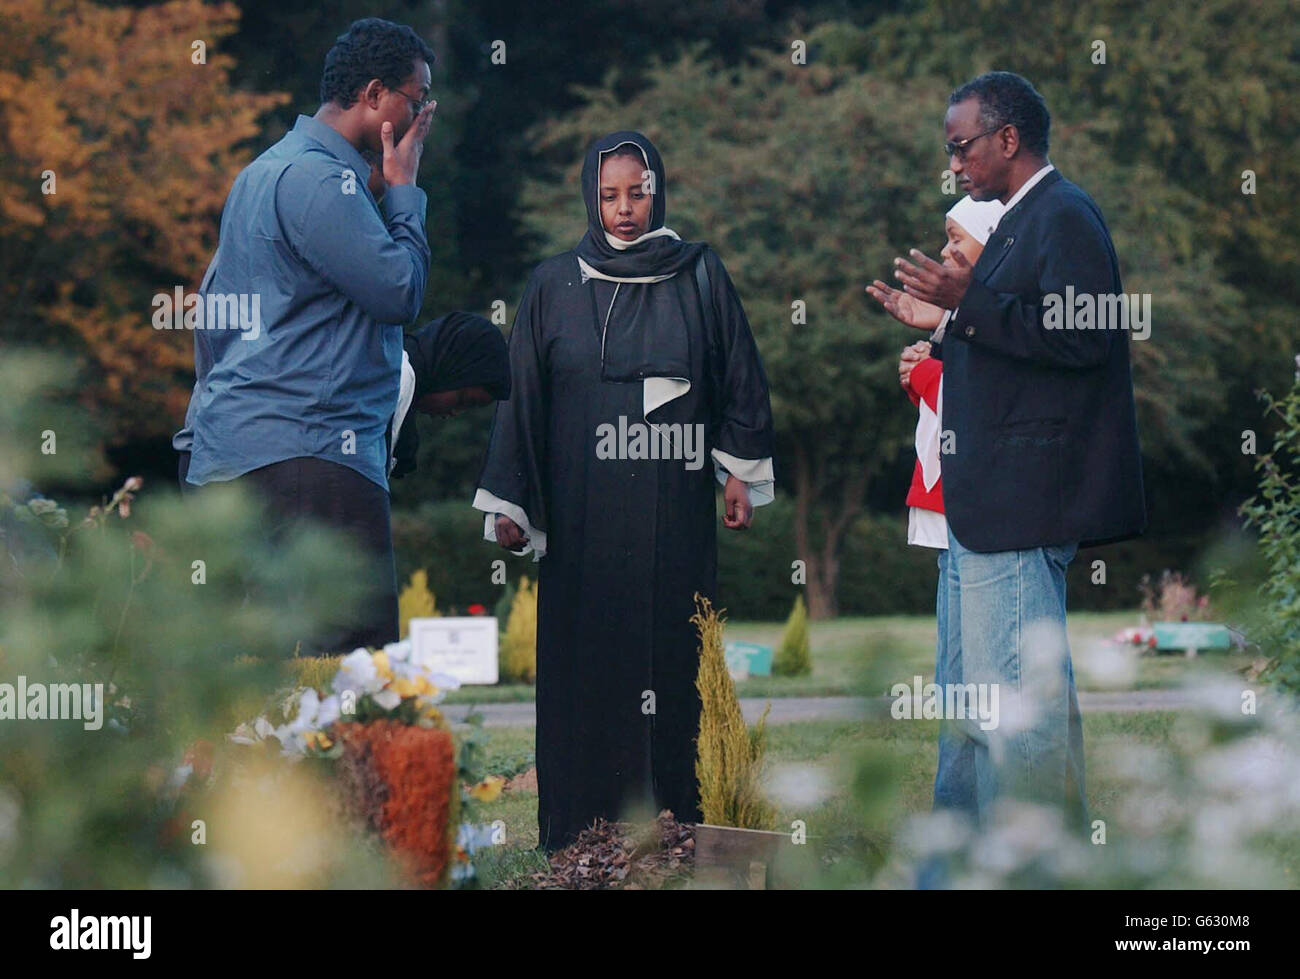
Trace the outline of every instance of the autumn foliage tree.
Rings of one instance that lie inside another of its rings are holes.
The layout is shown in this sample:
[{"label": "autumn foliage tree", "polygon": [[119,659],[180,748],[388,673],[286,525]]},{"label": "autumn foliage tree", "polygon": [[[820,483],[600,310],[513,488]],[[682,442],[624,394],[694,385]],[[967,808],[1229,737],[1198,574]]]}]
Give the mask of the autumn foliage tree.
[{"label": "autumn foliage tree", "polygon": [[220,213],[232,180],[250,156],[245,144],[259,133],[259,116],[287,101],[287,95],[238,92],[229,84],[234,61],[221,53],[221,44],[238,26],[237,6],[182,0],[134,10],[66,0],[0,0],[0,259],[0,338],[56,349],[83,364],[82,398],[106,425],[106,437],[165,435],[185,411],[193,338],[186,332],[156,331],[151,324],[153,295],[180,287],[195,289],[215,248]]}]

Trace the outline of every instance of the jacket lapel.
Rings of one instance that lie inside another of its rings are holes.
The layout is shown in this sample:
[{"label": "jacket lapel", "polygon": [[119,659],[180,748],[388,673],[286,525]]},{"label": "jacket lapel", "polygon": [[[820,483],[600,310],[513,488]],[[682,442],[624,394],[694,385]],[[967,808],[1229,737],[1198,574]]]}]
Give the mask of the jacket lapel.
[{"label": "jacket lapel", "polygon": [[987,283],[1001,263],[1011,251],[1018,236],[1018,229],[1023,223],[1024,217],[1034,205],[1045,189],[1062,179],[1060,171],[1054,169],[1040,180],[1013,208],[1005,213],[987,243],[973,271],[974,275],[982,282]]},{"label": "jacket lapel", "polygon": [[990,238],[973,271],[974,275],[982,282],[987,282],[1012,248],[1016,238],[1015,229],[1007,229],[1000,223],[998,228]]}]

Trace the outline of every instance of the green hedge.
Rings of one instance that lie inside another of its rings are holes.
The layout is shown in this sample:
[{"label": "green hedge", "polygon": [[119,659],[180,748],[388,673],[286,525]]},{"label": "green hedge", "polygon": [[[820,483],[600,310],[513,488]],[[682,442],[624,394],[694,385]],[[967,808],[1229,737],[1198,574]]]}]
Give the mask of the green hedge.
[{"label": "green hedge", "polygon": [[427,503],[417,508],[394,509],[392,521],[399,588],[415,569],[424,568],[439,611],[444,614],[463,612],[470,604],[481,604],[492,610],[501,598],[506,586],[492,583],[494,561],[505,560],[508,581],[516,584],[523,573],[536,580],[536,570],[530,556],[521,558],[483,540],[483,514],[464,503]]},{"label": "green hedge", "polygon": [[[415,568],[426,568],[440,611],[461,610],[476,602],[491,608],[499,601],[505,586],[492,583],[493,561],[505,560],[508,580],[515,583],[523,573],[536,580],[536,569],[530,557],[518,558],[482,540],[482,515],[464,503],[438,503],[394,510],[393,523],[399,580],[404,583]],[[906,545],[906,516],[900,513],[864,515],[856,522],[843,547],[839,587],[841,615],[928,614],[933,612],[937,572],[934,551]],[[754,526],[746,533],[733,533],[719,526],[719,602],[733,619],[785,620],[801,586],[792,583],[792,562],[796,560],[790,500],[782,499],[756,511]],[[1068,574],[1068,603],[1072,610],[1134,609],[1139,603],[1138,583],[1143,573],[1157,574],[1164,568],[1192,570],[1207,538],[1203,534],[1180,537],[1151,537],[1079,552]],[[1105,560],[1106,584],[1092,584],[1092,561]]]}]

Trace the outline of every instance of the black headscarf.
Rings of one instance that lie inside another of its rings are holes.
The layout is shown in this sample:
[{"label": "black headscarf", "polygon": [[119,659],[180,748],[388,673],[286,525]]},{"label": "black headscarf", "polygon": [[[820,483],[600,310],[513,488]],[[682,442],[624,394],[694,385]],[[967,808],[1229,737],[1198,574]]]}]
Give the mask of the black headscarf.
[{"label": "black headscarf", "polygon": [[483,316],[462,312],[451,312],[404,336],[404,346],[415,375],[415,402],[430,393],[482,386],[497,400],[507,400],[510,394],[510,376],[507,342],[496,326]]},{"label": "black headscarf", "polygon": [[497,327],[484,317],[464,312],[453,312],[432,321],[404,336],[404,347],[416,378],[412,402],[400,431],[394,453],[396,464],[392,476],[399,477],[415,469],[415,460],[418,449],[418,433],[414,416],[418,402],[427,394],[473,387],[483,387],[497,400],[506,400],[510,397],[511,383],[507,342]]},{"label": "black headscarf", "polygon": [[[666,227],[666,177],[662,160],[655,147],[642,133],[621,130],[592,142],[584,161],[581,183],[588,219],[588,230],[574,251],[600,277],[616,280],[619,288],[611,310],[602,306],[596,311],[603,339],[602,378],[608,381],[631,382],[651,377],[670,377],[694,380],[690,377],[689,324],[701,318],[693,284],[684,291],[691,299],[683,306],[683,292],[670,281],[654,281],[654,277],[676,277],[693,281],[695,266],[707,246],[702,242],[684,242],[671,233],[649,238],[650,234]],[[611,244],[600,219],[599,170],[604,158],[625,143],[638,147],[654,181],[649,226],[640,240],[624,249]],[[652,278],[649,282],[626,281],[645,277]]]},{"label": "black headscarf", "polygon": [[653,144],[640,132],[619,130],[593,142],[587,151],[582,171],[581,185],[588,218],[588,230],[576,248],[578,255],[591,266],[606,275],[616,278],[668,275],[692,268],[704,244],[685,242],[667,235],[644,239],[624,250],[609,243],[600,215],[599,184],[600,167],[604,157],[622,145],[631,143],[640,149],[647,169],[654,178],[650,221],[645,234],[664,228],[666,219],[666,177],[661,157]]}]

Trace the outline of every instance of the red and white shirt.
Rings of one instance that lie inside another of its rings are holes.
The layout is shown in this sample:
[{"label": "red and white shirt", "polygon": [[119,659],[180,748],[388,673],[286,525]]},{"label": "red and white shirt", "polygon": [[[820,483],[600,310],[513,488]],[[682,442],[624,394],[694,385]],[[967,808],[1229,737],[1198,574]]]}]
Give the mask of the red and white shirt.
[{"label": "red and white shirt", "polygon": [[944,549],[948,547],[948,531],[943,505],[940,466],[942,399],[942,362],[933,358],[925,358],[917,363],[910,373],[908,395],[919,411],[915,440],[917,458],[906,502],[909,507],[908,544]]}]

